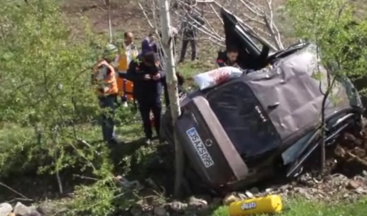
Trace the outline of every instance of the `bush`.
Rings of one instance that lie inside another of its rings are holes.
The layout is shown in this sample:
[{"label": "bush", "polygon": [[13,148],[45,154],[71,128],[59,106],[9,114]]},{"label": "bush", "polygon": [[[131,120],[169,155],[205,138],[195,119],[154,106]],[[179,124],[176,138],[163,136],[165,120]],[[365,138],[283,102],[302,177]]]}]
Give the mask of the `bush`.
[{"label": "bush", "polygon": [[[88,209],[95,215],[104,215],[111,208],[111,204],[117,192],[121,193],[120,189],[114,186],[111,172],[112,166],[107,157],[108,150],[104,145],[87,146],[83,144],[82,139],[89,140],[101,139],[99,129],[92,126],[91,123],[99,113],[98,102],[90,86],[91,68],[99,53],[91,44],[102,45],[101,39],[94,36],[87,27],[83,28],[80,35],[73,35],[60,10],[56,0],[31,1],[27,4],[22,1],[6,0],[1,2],[0,13],[0,113],[1,129],[8,131],[1,134],[0,149],[0,167],[1,177],[5,177],[15,173],[21,173],[37,171],[44,174],[53,174],[68,170],[76,170],[80,173],[86,170],[100,180],[91,185],[77,188],[73,205],[75,211]],[[123,117],[130,114],[124,112]]]}]

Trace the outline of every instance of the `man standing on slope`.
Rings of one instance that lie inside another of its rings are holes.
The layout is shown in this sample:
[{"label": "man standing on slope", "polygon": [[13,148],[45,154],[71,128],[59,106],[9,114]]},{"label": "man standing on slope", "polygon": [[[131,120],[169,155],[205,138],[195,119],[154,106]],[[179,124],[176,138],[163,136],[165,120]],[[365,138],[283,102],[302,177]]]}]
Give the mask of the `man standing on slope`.
[{"label": "man standing on slope", "polygon": [[114,125],[115,103],[118,92],[115,69],[111,64],[114,59],[118,53],[117,47],[111,44],[108,44],[103,54],[103,58],[96,64],[94,68],[94,72],[92,78],[92,83],[94,87],[99,100],[100,108],[102,109],[101,118],[101,124],[102,130],[103,140],[109,144],[112,144],[116,142],[114,134]]},{"label": "man standing on slope", "polygon": [[162,80],[165,79],[165,73],[161,69],[159,60],[158,55],[152,51],[148,51],[138,56],[137,61],[132,61],[129,66],[128,73],[130,79],[134,82],[133,94],[138,103],[139,110],[143,123],[143,127],[145,135],[146,140],[146,144],[150,144],[153,137],[152,134],[152,123],[150,117],[150,112],[152,112],[154,117],[154,126],[156,130],[157,137],[160,137],[160,130],[161,102],[162,84]]},{"label": "man standing on slope", "polygon": [[142,40],[141,47],[141,53],[151,52],[158,53],[158,46],[156,42],[156,34],[154,32],[150,32],[147,37],[146,37]]},{"label": "man standing on slope", "polygon": [[186,14],[183,18],[184,19],[181,25],[182,40],[182,44],[180,57],[179,62],[180,63],[184,62],[188,44],[190,44],[191,48],[191,61],[195,61],[197,57],[197,29],[205,24],[204,20],[199,16],[189,7],[188,8]]},{"label": "man standing on slope", "polygon": [[117,59],[116,57],[115,64],[117,69],[117,73],[116,74],[119,91],[118,95],[121,96],[121,100],[122,104],[123,107],[127,107],[127,100],[132,100],[132,90],[133,84],[131,81],[127,80],[124,78],[127,72],[128,66],[130,62],[138,56],[138,51],[137,47],[133,44],[133,36],[132,32],[126,32],[124,35],[124,40],[120,48],[121,49],[120,53]]}]

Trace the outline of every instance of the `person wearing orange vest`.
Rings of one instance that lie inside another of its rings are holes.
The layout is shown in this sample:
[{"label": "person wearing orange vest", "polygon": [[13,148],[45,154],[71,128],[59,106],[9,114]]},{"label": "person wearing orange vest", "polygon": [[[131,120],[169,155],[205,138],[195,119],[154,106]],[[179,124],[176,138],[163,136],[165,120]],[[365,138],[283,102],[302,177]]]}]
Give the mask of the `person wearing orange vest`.
[{"label": "person wearing orange vest", "polygon": [[114,134],[114,122],[115,106],[116,98],[118,93],[118,89],[115,70],[111,63],[117,54],[118,52],[117,47],[112,44],[108,44],[103,54],[103,58],[98,61],[94,68],[93,78],[93,82],[97,96],[98,96],[100,107],[102,109],[101,118],[101,123],[103,139],[107,143],[111,144],[116,142]]},{"label": "person wearing orange vest", "polygon": [[128,67],[129,63],[138,56],[138,50],[134,44],[133,43],[133,36],[132,32],[126,32],[124,35],[124,40],[122,44],[121,45],[121,49],[119,54],[114,63],[117,69],[117,80],[119,91],[118,95],[122,97],[121,98],[122,106],[126,107],[127,105],[127,101],[133,99],[132,94],[133,85],[132,81],[125,79],[124,77],[126,74]]}]

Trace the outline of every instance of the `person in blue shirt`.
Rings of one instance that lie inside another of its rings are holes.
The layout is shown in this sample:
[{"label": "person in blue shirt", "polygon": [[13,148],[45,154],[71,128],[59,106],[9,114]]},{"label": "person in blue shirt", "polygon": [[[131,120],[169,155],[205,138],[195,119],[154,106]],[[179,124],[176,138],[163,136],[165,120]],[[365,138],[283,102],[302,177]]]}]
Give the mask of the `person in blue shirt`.
[{"label": "person in blue shirt", "polygon": [[147,52],[151,52],[158,53],[158,47],[156,41],[156,36],[154,32],[150,32],[148,36],[144,38],[141,44],[141,53],[143,54]]}]

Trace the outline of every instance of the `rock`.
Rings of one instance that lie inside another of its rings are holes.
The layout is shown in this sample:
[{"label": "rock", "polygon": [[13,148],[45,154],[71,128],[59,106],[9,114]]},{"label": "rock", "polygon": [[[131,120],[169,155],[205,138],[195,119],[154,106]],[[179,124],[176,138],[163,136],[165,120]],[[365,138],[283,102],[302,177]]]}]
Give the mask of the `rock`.
[{"label": "rock", "polygon": [[168,206],[172,211],[179,212],[186,210],[188,208],[188,204],[177,201],[172,202],[167,204]]},{"label": "rock", "polygon": [[136,207],[136,206],[133,207],[129,210],[131,211],[129,211],[132,216],[138,216],[142,214],[142,210],[141,209]]},{"label": "rock", "polygon": [[254,198],[254,196],[251,192],[247,191],[245,193],[248,199],[249,198]]},{"label": "rock", "polygon": [[64,212],[68,210],[65,206],[61,206],[61,204],[57,204],[52,202],[44,202],[40,204],[39,204],[36,210],[42,215],[47,215],[45,216],[52,215],[56,215],[54,214],[59,213]]},{"label": "rock", "polygon": [[258,188],[256,187],[254,187],[250,189],[249,192],[252,192],[250,193],[256,194],[260,192]]},{"label": "rock", "polygon": [[18,216],[41,216],[41,214],[37,211],[36,207],[32,206],[28,207],[29,206],[26,206],[20,202],[19,202],[15,205],[14,210],[14,214]]},{"label": "rock", "polygon": [[348,180],[348,177],[345,176],[341,174],[332,174],[334,175],[330,176],[332,178],[331,181],[332,186],[334,186],[345,185]]},{"label": "rock", "polygon": [[271,188],[267,188],[266,190],[265,188],[265,193],[268,193],[266,194],[273,192],[273,189]]},{"label": "rock", "polygon": [[212,204],[210,205],[217,206],[221,205],[222,201],[222,198],[218,197],[216,197],[212,199],[211,203]]},{"label": "rock", "polygon": [[152,213],[153,208],[151,206],[144,204],[138,205],[140,204],[136,204],[129,210],[131,211],[129,211],[132,216],[153,216],[153,211]]},{"label": "rock", "polygon": [[296,192],[307,199],[309,199],[309,201],[312,197],[307,191],[305,188],[297,187],[293,189],[295,190],[294,191]]},{"label": "rock", "polygon": [[362,187],[358,187],[355,191],[356,193],[361,194],[367,194],[367,190],[363,189]]},{"label": "rock", "polygon": [[359,182],[351,180],[352,181],[349,181],[346,187],[348,189],[353,190],[359,188],[360,184]]},{"label": "rock", "polygon": [[194,197],[190,197],[188,203],[189,206],[191,207],[202,208],[206,208],[208,205],[207,201],[203,199],[199,199]]},{"label": "rock", "polygon": [[365,170],[363,170],[362,173],[362,177],[367,177],[367,171]]},{"label": "rock", "polygon": [[241,193],[237,193],[236,196],[239,200],[244,200],[248,199],[248,196],[245,194]]},{"label": "rock", "polygon": [[223,204],[225,205],[229,205],[233,202],[239,201],[239,198],[232,194],[228,195],[223,199]]},{"label": "rock", "polygon": [[280,186],[278,190],[281,192],[287,192],[289,190],[290,186],[286,184],[287,185],[282,185],[281,188]]},{"label": "rock", "polygon": [[165,208],[160,206],[157,206],[156,208],[155,206],[153,212],[155,216],[165,216],[169,215]]},{"label": "rock", "polygon": [[1,203],[0,206],[0,216],[7,216],[11,213],[13,209],[11,205],[8,203]]},{"label": "rock", "polygon": [[142,214],[136,215],[137,216],[154,216],[153,212],[147,211],[145,212],[140,213]]}]

